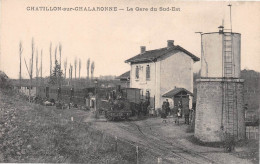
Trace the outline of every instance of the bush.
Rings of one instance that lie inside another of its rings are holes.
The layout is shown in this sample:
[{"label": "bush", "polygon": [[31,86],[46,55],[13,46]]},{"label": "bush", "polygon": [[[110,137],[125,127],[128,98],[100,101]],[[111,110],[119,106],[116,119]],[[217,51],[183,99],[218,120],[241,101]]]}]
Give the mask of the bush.
[{"label": "bush", "polygon": [[0,88],[11,88],[11,83],[8,77],[4,72],[0,71]]}]

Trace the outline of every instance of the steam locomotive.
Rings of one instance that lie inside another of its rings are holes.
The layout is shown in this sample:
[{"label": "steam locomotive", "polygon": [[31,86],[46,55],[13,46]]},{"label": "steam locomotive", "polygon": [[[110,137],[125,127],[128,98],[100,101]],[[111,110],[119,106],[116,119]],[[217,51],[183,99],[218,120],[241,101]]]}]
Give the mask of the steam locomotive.
[{"label": "steam locomotive", "polygon": [[134,88],[129,88],[119,89],[121,88],[117,89],[110,92],[106,99],[101,99],[98,107],[99,107],[100,112],[103,113],[108,120],[128,119],[129,117],[137,114],[141,112],[142,107],[141,106],[142,102],[140,93],[140,89]]}]

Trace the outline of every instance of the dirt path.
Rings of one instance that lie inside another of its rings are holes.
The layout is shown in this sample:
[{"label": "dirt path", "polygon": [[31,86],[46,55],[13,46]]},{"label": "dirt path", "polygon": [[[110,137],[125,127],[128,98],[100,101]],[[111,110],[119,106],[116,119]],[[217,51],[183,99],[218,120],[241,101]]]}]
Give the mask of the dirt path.
[{"label": "dirt path", "polygon": [[[184,125],[180,126],[175,125],[172,121],[168,121],[165,125],[160,118],[152,118],[147,120],[137,121],[127,121],[115,122],[95,121],[92,125],[93,127],[111,135],[119,137],[124,140],[129,141],[134,144],[147,149],[159,157],[162,157],[164,163],[198,163],[196,164],[205,163],[251,163],[250,161],[238,158],[228,153],[224,153],[223,148],[216,148],[199,146],[189,142],[186,138],[191,135],[184,131]],[[91,120],[85,119],[86,122]]]}]

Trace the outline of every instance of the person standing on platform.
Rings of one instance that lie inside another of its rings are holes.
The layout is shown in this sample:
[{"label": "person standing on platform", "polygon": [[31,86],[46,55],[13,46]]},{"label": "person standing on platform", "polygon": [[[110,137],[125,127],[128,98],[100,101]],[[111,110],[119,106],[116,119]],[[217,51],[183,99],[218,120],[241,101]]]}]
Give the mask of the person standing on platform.
[{"label": "person standing on platform", "polygon": [[179,120],[181,117],[181,109],[179,105],[177,111],[177,116],[175,122],[176,123],[179,125]]},{"label": "person standing on platform", "polygon": [[164,101],[162,105],[162,107],[161,118],[166,118],[166,102]]},{"label": "person standing on platform", "polygon": [[170,105],[168,101],[168,99],[166,99],[165,106],[166,112],[166,116],[168,116],[170,112]]},{"label": "person standing on platform", "polygon": [[189,108],[185,108],[184,110],[185,124],[188,124],[189,126],[189,117],[190,111],[189,113]]}]

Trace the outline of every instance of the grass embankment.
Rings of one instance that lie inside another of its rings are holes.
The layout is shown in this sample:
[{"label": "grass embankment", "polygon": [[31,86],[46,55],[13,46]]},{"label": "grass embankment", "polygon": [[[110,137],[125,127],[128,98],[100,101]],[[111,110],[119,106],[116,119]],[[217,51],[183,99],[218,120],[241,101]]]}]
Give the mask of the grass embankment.
[{"label": "grass embankment", "polygon": [[[83,123],[82,120],[87,113],[83,111],[66,109],[66,110],[57,109],[54,107],[46,107],[35,104],[30,104],[24,100],[21,100],[22,97],[17,93],[4,91],[0,91],[0,162],[28,162],[32,163],[39,162],[57,163],[55,162],[70,163],[134,163],[136,159],[135,152],[135,147],[118,140],[117,152],[115,139],[111,136],[106,135],[92,128],[89,123]],[[73,117],[73,121],[71,121],[71,117]]]},{"label": "grass embankment", "polygon": [[[259,141],[254,139],[248,139],[244,140],[241,140],[237,142],[234,142],[235,151],[229,152],[236,156],[243,159],[247,159],[251,161],[252,163],[257,164],[259,163]],[[195,136],[191,136],[187,138],[189,141],[197,145],[208,147],[216,147],[225,149],[224,148],[226,143],[222,142],[203,142],[194,137]]]},{"label": "grass embankment", "polygon": [[238,151],[234,152],[234,155],[239,156],[237,157],[245,159],[249,159],[255,164],[259,164],[259,140],[251,139],[249,140],[241,141],[236,144],[239,149],[240,147],[241,151]]}]

